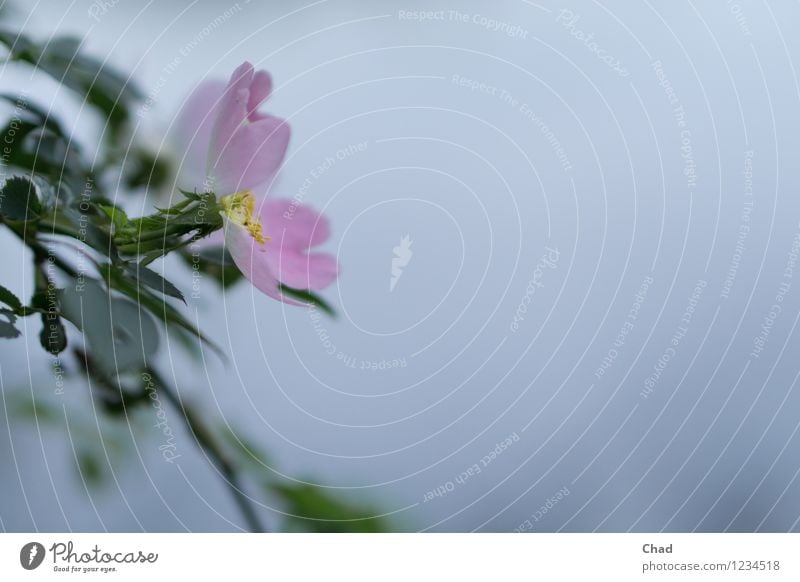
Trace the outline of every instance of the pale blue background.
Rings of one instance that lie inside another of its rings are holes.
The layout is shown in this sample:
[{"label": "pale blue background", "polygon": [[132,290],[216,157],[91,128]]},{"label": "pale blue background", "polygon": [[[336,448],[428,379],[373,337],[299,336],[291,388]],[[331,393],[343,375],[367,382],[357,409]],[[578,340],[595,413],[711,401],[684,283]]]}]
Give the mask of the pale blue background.
[{"label": "pale blue background", "polygon": [[[541,6],[526,1],[460,3],[469,21],[403,21],[397,12],[427,8],[424,2],[146,3],[122,1],[92,19],[90,2],[34,2],[25,29],[39,37],[63,30],[86,36],[86,49],[130,72],[154,101],[140,119],[139,136],[158,148],[180,100],[203,77],[224,77],[245,58],[272,72],[276,88],[268,109],[291,120],[294,139],[274,195],[295,196],[312,169],[347,145],[367,142],[364,151],[339,160],[309,187],[304,200],[329,214],[335,235],[325,248],[340,255],[342,279],[326,293],[341,317],[322,322],[336,351],[360,361],[405,358],[407,367],[374,371],[348,368],[327,352],[307,312],[279,305],[242,284],[222,298],[206,280],[188,312],[232,354],[227,366],[209,354],[203,367],[188,359],[174,342],[162,350],[162,369],[174,369],[182,395],[206,403],[209,419],[226,419],[270,451],[276,467],[292,478],[335,487],[341,495],[391,511],[397,529],[453,531],[533,529],[539,531],[782,531],[799,529],[800,505],[797,366],[800,281],[793,282],[759,358],[749,356],[778,290],[800,220],[798,165],[800,92],[796,69],[798,5],[789,2],[639,3],[610,7],[587,1]],[[74,470],[72,438],[99,447],[96,420],[83,384],[68,384],[66,396],[55,395],[31,320],[24,342],[3,342],[0,363],[4,413],[0,415],[0,527],[9,530],[229,530],[242,526],[239,515],[186,433],[179,436],[180,463],[170,466],[157,451],[161,441],[146,410],[130,432],[125,424],[101,429],[126,444],[127,457],[113,462],[115,480],[88,493]],[[47,107],[55,98],[78,137],[90,143],[99,128],[91,113],[59,97],[49,81],[30,81],[27,69],[9,66],[0,75],[4,93],[25,87]],[[13,420],[12,395],[31,388],[66,413],[72,433]],[[697,280],[708,282],[685,336],[648,399],[639,392],[676,331]],[[684,173],[680,130],[652,65],[658,60],[685,112],[697,178],[692,190]],[[736,247],[745,195],[745,157],[752,150],[753,207],[740,263],[727,300],[720,296]],[[654,277],[637,320],[606,375],[595,378],[646,276]],[[3,233],[2,283],[24,294],[30,287],[17,244]],[[509,328],[547,246],[560,251],[555,268],[544,268],[518,332]],[[389,291],[392,249],[408,233],[414,254],[393,292]],[[462,485],[454,480],[514,432],[520,439]],[[596,44],[630,73],[621,77],[574,35],[593,33]],[[527,32],[511,38],[471,20],[484,14]],[[495,95],[458,86],[454,74],[496,87]],[[519,110],[524,102],[552,132],[550,138]],[[536,512],[565,486],[571,492],[543,515]],[[450,481],[454,490],[425,503],[426,493]],[[190,292],[190,273],[171,270],[175,282]],[[553,140],[560,142],[570,169],[554,153]],[[565,28],[561,8],[580,17]],[[503,89],[518,102],[516,106],[498,97]],[[277,526],[278,515],[265,509],[265,518]]]}]

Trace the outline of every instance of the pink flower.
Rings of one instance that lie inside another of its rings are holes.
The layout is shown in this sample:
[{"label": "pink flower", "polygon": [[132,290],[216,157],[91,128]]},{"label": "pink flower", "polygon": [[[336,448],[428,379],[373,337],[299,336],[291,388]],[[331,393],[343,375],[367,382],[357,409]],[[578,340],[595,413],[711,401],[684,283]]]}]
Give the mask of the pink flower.
[{"label": "pink flower", "polygon": [[197,176],[205,176],[205,189],[215,192],[221,203],[225,244],[239,270],[260,290],[271,297],[289,303],[298,303],[281,293],[280,285],[302,290],[320,290],[336,280],[339,269],[336,259],[327,253],[309,252],[310,248],[320,245],[330,237],[328,220],[310,207],[286,200],[266,198],[260,202],[251,191],[266,185],[283,161],[290,134],[288,124],[283,120],[256,110],[271,92],[271,79],[266,71],[254,72],[252,65],[246,62],[235,70],[227,86],[212,81],[200,85],[184,104],[176,124],[186,152],[183,174],[189,176],[196,188]]}]

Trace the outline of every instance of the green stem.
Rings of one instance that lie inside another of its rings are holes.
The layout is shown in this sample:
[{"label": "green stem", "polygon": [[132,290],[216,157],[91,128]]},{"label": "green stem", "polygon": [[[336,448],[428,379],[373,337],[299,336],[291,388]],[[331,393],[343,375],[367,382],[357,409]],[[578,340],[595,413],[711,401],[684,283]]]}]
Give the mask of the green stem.
[{"label": "green stem", "polygon": [[56,222],[58,216],[54,215],[51,221],[44,220],[39,224],[47,227],[37,229],[45,234],[52,234],[68,236],[80,240],[82,239],[81,233],[70,227],[69,225],[62,222]]},{"label": "green stem", "polygon": [[209,455],[214,463],[221,472],[226,485],[243,515],[251,532],[263,532],[267,531],[259,519],[254,504],[244,492],[242,488],[237,470],[214,439],[213,435],[195,411],[172,390],[154,370],[147,370],[156,381],[159,388],[166,398],[181,414],[191,434],[195,437],[195,441],[202,450]]},{"label": "green stem", "polygon": [[187,226],[179,224],[175,225],[165,225],[164,228],[158,228],[157,230],[143,231],[140,229],[127,229],[115,237],[121,244],[129,244],[142,243],[148,241],[157,241],[162,240],[173,234],[180,234],[186,232]]}]

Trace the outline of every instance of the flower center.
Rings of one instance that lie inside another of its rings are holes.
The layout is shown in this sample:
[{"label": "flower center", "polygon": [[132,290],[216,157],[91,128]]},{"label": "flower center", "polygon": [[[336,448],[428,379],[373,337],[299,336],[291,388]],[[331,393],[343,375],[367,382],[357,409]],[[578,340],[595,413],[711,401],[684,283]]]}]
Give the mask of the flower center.
[{"label": "flower center", "polygon": [[221,198],[223,210],[228,219],[241,226],[246,228],[251,237],[259,243],[264,244],[270,239],[263,234],[261,221],[255,214],[255,198],[249,190],[244,190]]}]

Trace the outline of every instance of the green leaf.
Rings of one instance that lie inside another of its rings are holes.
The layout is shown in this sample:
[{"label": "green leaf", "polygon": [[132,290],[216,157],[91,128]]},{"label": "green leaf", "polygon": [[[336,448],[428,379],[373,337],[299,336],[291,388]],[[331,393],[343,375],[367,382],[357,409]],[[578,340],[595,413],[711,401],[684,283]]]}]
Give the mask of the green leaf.
[{"label": "green leaf", "polygon": [[144,367],[148,359],[156,353],[159,343],[159,334],[155,320],[137,303],[113,295],[94,279],[86,279],[82,282],[74,281],[58,294],[63,316],[81,330],[87,339],[94,362],[107,373],[111,374],[129,370],[138,370]]},{"label": "green leaf", "polygon": [[[170,216],[167,221],[169,225],[187,225],[192,227],[192,230],[196,230],[204,226],[209,227],[211,231],[222,228],[222,218],[215,203],[212,205],[205,200],[201,200],[176,216]],[[185,232],[189,232],[188,228]]]},{"label": "green leaf", "polygon": [[13,55],[18,55],[28,53],[34,46],[32,42],[27,37],[22,34],[18,34],[9,30],[0,30],[0,43],[1,43],[7,46]]},{"label": "green leaf", "polygon": [[271,463],[267,454],[261,447],[250,440],[235,432],[231,426],[227,424],[219,428],[219,432],[235,452],[239,455],[247,469],[260,473],[269,467]]},{"label": "green leaf", "polygon": [[[78,364],[86,375],[93,380],[93,396],[103,407],[106,412],[112,415],[123,415],[128,416],[134,408],[140,405],[152,402],[144,389],[135,382],[133,387],[125,382],[124,375],[119,375],[115,378],[110,376],[106,370],[99,367],[92,355],[83,351],[79,348],[73,348]],[[141,383],[141,370],[135,370],[135,377]]]},{"label": "green leaf", "polygon": [[178,188],[179,192],[185,197],[190,200],[199,200],[202,196],[202,194],[199,194],[195,191],[189,191]]},{"label": "green leaf", "polygon": [[39,219],[42,210],[35,185],[27,178],[19,176],[13,176],[7,180],[0,192],[0,216],[13,221],[29,221]]},{"label": "green leaf", "polygon": [[9,406],[12,418],[16,420],[33,421],[41,423],[54,424],[60,420],[59,412],[56,408],[43,400],[34,396],[33,393],[17,392],[12,392],[9,396]]},{"label": "green leaf", "polygon": [[168,296],[176,298],[186,303],[184,296],[176,286],[155,272],[147,268],[134,263],[127,263],[124,270],[129,274],[137,281],[147,286]]},{"label": "green leaf", "polygon": [[2,92],[0,99],[5,100],[13,106],[19,115],[24,111],[37,125],[46,127],[55,133],[63,137],[65,135],[58,121],[48,112],[29,101],[27,95],[20,95],[16,96]]},{"label": "green leaf", "polygon": [[52,175],[56,173],[72,173],[76,169],[81,169],[83,164],[80,154],[75,144],[45,128],[41,128],[31,132],[30,137],[31,143],[29,148],[33,151],[35,165],[31,168],[37,172]]},{"label": "green leaf", "polygon": [[85,242],[97,251],[110,258],[115,263],[120,262],[119,254],[115,244],[110,234],[100,227],[88,221],[85,225]]},{"label": "green leaf", "polygon": [[123,177],[128,188],[133,189],[141,187],[152,188],[157,188],[165,184],[170,177],[172,172],[170,165],[164,158],[144,149],[137,149],[126,158],[126,165],[123,173]]},{"label": "green leaf", "polygon": [[27,62],[50,76],[59,83],[75,91],[87,103],[99,110],[108,119],[110,135],[117,134],[130,117],[129,107],[134,102],[142,98],[142,94],[130,81],[128,77],[121,74],[106,65],[101,60],[88,56],[81,51],[82,39],[69,36],[51,37],[41,44],[35,42],[26,36],[7,31],[0,31],[0,42],[9,48],[9,59]]},{"label": "green leaf", "polygon": [[226,289],[240,280],[244,277],[234,263],[232,258],[226,249],[221,245],[196,249],[190,245],[188,249],[179,254],[185,263],[194,271],[210,276],[221,288]]},{"label": "green leaf", "polygon": [[0,285],[0,300],[12,309],[15,313],[19,313],[22,310],[23,306],[20,300],[10,291],[6,288]]},{"label": "green leaf", "polygon": [[[35,182],[41,193],[43,180],[60,191],[67,189],[72,192],[85,190],[86,180],[92,174],[83,162],[76,142],[54,132],[48,126],[42,127],[40,120],[13,119],[0,130],[0,141],[3,145],[3,161],[5,166],[18,169],[35,179],[40,178]],[[66,192],[62,192],[62,200],[67,199]]]},{"label": "green leaf", "polygon": [[385,519],[377,515],[369,508],[357,506],[331,496],[322,488],[306,484],[297,485],[273,485],[268,489],[280,497],[287,506],[286,513],[290,514],[289,518],[288,529],[295,531],[306,531],[324,533],[373,533],[389,531],[389,526]]},{"label": "green leaf", "polygon": [[121,229],[126,227],[129,222],[129,218],[123,210],[114,206],[110,206],[101,204],[97,205],[108,217],[114,225],[116,229]]},{"label": "green leaf", "polygon": [[4,317],[7,321],[0,320],[0,338],[7,338],[12,339],[20,336],[21,332],[15,327],[16,317],[13,312],[5,309],[0,309],[0,318]]},{"label": "green leaf", "polygon": [[60,214],[71,222],[74,230],[79,234],[80,240],[103,255],[109,257],[113,263],[117,264],[121,263],[117,246],[110,233],[111,225],[111,220],[107,213],[100,208],[98,204],[84,200],[63,210]]},{"label": "green leaf", "polygon": [[33,181],[38,191],[43,210],[43,219],[49,219],[48,224],[55,221],[57,217],[54,213],[61,207],[69,204],[73,200],[74,195],[68,183],[59,179],[53,181],[45,180],[42,176],[34,175]]},{"label": "green leaf", "polygon": [[282,284],[279,284],[279,290],[284,294],[291,298],[301,302],[315,306],[322,311],[332,317],[336,317],[336,312],[325,300],[311,290],[300,290],[292,288]]},{"label": "green leaf", "polygon": [[85,176],[91,173],[82,160],[80,147],[77,141],[66,135],[59,123],[51,114],[30,101],[27,95],[14,96],[7,94],[0,94],[0,99],[13,105],[14,111],[9,121],[0,131],[0,142],[3,146],[3,164],[25,170],[34,175],[42,175],[55,185],[63,182],[67,182],[82,189],[80,184]]},{"label": "green leaf", "polygon": [[48,313],[41,316],[43,327],[39,336],[41,345],[45,350],[54,355],[58,355],[66,349],[67,345],[67,339],[66,330],[60,317],[54,313]]},{"label": "green leaf", "polygon": [[[225,361],[225,352],[197,328],[172,305],[166,302],[163,296],[157,296],[146,289],[133,284],[129,279],[121,276],[114,269],[110,273],[115,291],[121,292],[146,309],[162,324],[170,331],[182,333],[181,340],[188,340],[184,343],[189,349],[189,340],[200,340],[210,347],[221,359]],[[178,327],[169,327],[171,323]]]},{"label": "green leaf", "polygon": [[84,448],[77,451],[76,455],[77,469],[79,471],[81,478],[85,480],[88,485],[95,486],[100,485],[104,479],[103,465],[98,456],[88,449]]},{"label": "green leaf", "polygon": [[36,143],[35,132],[39,131],[41,126],[38,122],[12,119],[0,132],[0,138],[2,138],[4,158],[7,165],[32,171],[36,167]]}]

